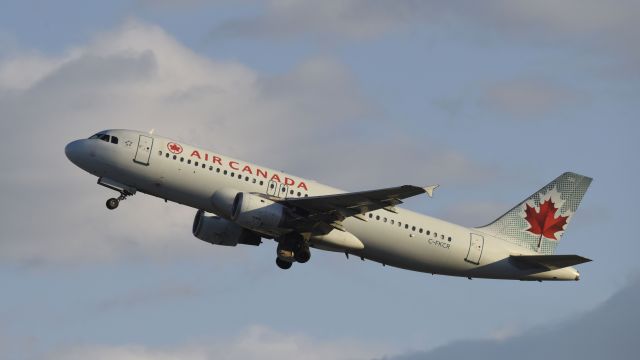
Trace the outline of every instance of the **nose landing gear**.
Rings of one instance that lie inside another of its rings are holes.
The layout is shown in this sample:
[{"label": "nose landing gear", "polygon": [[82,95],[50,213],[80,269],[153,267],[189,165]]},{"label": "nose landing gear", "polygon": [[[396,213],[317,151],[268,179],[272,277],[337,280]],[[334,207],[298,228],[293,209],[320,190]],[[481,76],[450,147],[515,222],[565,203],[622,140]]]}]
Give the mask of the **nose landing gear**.
[{"label": "nose landing gear", "polygon": [[113,210],[118,207],[120,202],[126,199],[126,197],[136,194],[136,189],[113,180],[103,177],[99,178],[97,183],[102,186],[104,186],[120,193],[120,196],[117,198],[111,198],[106,201],[106,206],[109,210]]},{"label": "nose landing gear", "polygon": [[117,208],[119,205],[120,201],[121,201],[125,200],[128,195],[131,195],[122,191],[120,196],[117,198],[111,198],[106,201],[106,206],[109,210],[113,210]]}]

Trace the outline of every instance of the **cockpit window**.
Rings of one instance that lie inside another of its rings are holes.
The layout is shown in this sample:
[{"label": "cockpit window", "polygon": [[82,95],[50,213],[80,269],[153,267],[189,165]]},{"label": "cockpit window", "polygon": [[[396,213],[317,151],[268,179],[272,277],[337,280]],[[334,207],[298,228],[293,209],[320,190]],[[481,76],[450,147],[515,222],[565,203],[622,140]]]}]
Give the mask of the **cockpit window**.
[{"label": "cockpit window", "polygon": [[111,143],[116,144],[118,144],[118,137],[112,136],[111,139]]},{"label": "cockpit window", "polygon": [[[110,142],[110,136],[106,134],[101,133],[97,133],[89,138],[90,139],[98,139],[106,142]],[[116,139],[115,142],[114,142],[112,138],[111,141],[112,142],[117,145],[117,138],[113,137]]]}]

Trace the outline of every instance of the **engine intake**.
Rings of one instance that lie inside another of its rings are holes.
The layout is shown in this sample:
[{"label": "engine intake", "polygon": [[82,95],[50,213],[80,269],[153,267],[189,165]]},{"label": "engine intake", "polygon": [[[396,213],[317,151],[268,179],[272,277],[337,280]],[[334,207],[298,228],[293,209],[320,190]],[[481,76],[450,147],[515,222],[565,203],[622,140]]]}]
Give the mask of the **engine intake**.
[{"label": "engine intake", "polygon": [[261,237],[257,234],[244,228],[237,224],[217,216],[207,216],[203,210],[199,210],[196,214],[193,225],[192,232],[195,237],[206,242],[217,245],[230,246],[236,246],[238,243],[257,246],[261,243]]}]

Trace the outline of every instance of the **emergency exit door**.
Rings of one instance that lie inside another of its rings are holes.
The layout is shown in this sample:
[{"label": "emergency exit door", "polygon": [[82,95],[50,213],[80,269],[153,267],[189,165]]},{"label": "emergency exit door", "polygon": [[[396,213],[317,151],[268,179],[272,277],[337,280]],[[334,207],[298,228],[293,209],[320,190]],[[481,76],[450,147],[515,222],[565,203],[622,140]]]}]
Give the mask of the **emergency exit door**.
[{"label": "emergency exit door", "polygon": [[139,135],[139,141],[136,153],[134,160],[137,163],[144,165],[149,165],[149,161],[153,142],[153,138],[143,135]]}]

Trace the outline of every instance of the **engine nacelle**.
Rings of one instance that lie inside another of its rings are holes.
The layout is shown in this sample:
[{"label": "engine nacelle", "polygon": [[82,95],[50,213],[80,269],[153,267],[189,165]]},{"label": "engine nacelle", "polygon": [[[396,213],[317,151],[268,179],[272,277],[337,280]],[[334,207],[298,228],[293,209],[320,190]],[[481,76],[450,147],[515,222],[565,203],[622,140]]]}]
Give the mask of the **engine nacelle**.
[{"label": "engine nacelle", "polygon": [[236,196],[233,203],[231,214],[231,220],[243,227],[257,231],[273,235],[277,235],[286,231],[283,227],[286,217],[285,207],[278,203],[252,194],[240,192]]},{"label": "engine nacelle", "polygon": [[232,215],[232,209],[236,195],[239,193],[238,190],[229,188],[223,188],[218,190],[212,195],[211,200],[211,204],[215,211],[214,212],[222,217],[227,219],[231,219]]},{"label": "engine nacelle", "polygon": [[207,216],[203,210],[199,210],[195,217],[192,230],[193,235],[199,239],[212,244],[227,246],[236,246],[238,243],[258,246],[261,242],[261,237],[257,234],[221,217],[215,216]]}]

